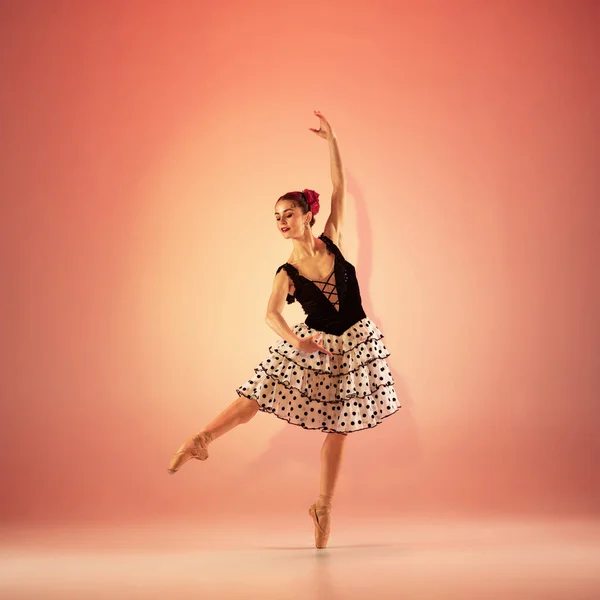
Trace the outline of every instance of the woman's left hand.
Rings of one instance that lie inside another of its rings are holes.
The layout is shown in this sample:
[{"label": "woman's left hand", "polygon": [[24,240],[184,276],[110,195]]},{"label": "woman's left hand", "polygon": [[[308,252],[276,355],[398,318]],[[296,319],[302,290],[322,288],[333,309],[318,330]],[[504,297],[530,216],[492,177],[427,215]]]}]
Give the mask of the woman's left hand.
[{"label": "woman's left hand", "polygon": [[320,120],[320,127],[318,130],[313,128],[308,128],[320,137],[330,141],[334,136],[334,134],[330,124],[329,123],[320,111],[315,110],[314,113]]}]

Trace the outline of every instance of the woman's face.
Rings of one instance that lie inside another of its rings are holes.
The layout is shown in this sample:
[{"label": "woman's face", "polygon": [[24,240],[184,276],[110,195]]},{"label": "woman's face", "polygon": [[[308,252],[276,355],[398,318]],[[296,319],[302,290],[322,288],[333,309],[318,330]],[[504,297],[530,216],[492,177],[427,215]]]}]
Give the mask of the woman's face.
[{"label": "woman's face", "polygon": [[299,237],[304,233],[306,221],[310,214],[303,214],[301,208],[292,200],[281,200],[276,203],[275,212],[276,224],[285,239]]}]

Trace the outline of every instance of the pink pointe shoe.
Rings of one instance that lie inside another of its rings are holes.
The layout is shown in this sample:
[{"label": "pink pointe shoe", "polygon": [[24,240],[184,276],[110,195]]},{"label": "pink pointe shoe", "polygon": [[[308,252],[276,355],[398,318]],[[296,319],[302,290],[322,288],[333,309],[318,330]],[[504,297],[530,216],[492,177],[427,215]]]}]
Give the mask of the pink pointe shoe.
[{"label": "pink pointe shoe", "polygon": [[322,549],[326,548],[328,542],[330,531],[331,505],[323,505],[319,506],[315,503],[309,507],[309,515],[312,517],[314,525],[314,531],[315,545],[318,549]]},{"label": "pink pointe shoe", "polygon": [[203,461],[208,458],[208,444],[212,441],[210,435],[201,431],[187,440],[172,457],[168,470],[172,474],[176,473],[188,460],[195,459]]}]

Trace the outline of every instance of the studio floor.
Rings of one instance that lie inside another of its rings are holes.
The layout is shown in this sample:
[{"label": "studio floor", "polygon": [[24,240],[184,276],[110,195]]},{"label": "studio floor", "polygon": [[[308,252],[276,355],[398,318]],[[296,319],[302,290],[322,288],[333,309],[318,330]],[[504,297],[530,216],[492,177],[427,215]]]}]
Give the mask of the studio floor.
[{"label": "studio floor", "polygon": [[600,600],[600,521],[500,519],[456,520],[423,517],[402,520],[368,521],[339,517],[333,524],[329,548],[321,550],[314,549],[308,514],[305,521],[272,520],[241,524],[177,522],[132,526],[89,525],[85,527],[3,527],[0,543],[0,597],[4,600],[30,599],[55,600],[145,599],[228,600],[272,599],[285,600],[330,599],[467,600]]}]

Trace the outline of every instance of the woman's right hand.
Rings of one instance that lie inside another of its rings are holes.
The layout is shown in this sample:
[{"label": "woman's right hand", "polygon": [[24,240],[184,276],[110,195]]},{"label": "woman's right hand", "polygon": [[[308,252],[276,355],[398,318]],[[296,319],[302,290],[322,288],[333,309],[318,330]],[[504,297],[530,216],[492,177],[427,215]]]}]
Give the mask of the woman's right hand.
[{"label": "woman's right hand", "polygon": [[322,344],[322,335],[319,333],[313,335],[306,338],[301,339],[296,346],[297,349],[302,352],[311,353],[321,352],[331,357],[334,355],[331,352],[325,349]]}]

